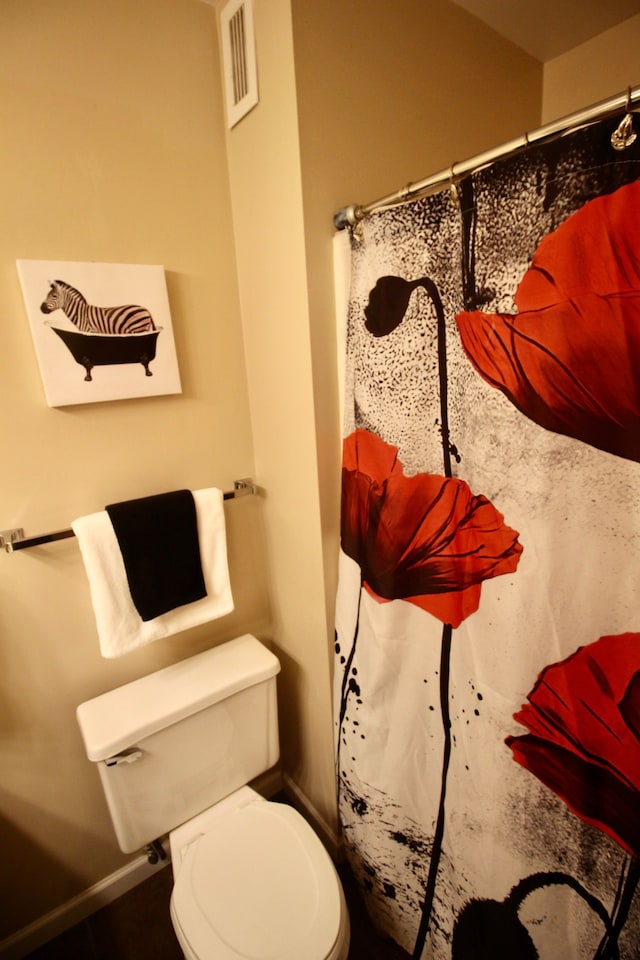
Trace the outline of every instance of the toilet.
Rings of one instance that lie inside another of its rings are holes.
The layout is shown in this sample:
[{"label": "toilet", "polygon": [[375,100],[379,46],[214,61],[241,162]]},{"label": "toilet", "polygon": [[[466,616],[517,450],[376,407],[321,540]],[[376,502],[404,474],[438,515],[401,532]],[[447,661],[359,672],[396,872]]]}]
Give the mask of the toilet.
[{"label": "toilet", "polygon": [[170,910],[173,926],[186,960],[347,960],[350,934],[349,919],[340,880],[327,851],[305,819],[289,805],[263,799],[248,783],[275,764],[279,758],[276,688],[279,660],[254,637],[246,634],[87,701],[77,708],[77,717],[88,758],[97,765],[120,848],[127,853],[152,846],[168,833],[174,879]]}]

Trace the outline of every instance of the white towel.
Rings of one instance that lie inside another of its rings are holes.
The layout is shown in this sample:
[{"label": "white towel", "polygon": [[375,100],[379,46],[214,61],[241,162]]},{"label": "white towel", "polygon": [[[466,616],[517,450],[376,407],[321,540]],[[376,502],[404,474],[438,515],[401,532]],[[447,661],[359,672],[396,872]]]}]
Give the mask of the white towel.
[{"label": "white towel", "polygon": [[142,621],[131,598],[123,560],[112,524],[105,510],[74,520],[71,526],[78,540],[89,583],[102,657],[115,658],[146,644],[230,613],[234,607],[229,579],[222,491],[214,488],[193,491],[203,572],[207,593],[205,598],[172,610],[146,622]]}]

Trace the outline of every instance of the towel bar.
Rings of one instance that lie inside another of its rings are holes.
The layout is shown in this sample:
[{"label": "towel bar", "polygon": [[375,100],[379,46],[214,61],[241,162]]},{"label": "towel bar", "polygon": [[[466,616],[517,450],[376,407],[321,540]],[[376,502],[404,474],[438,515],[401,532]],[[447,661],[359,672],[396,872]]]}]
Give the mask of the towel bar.
[{"label": "towel bar", "polygon": [[[23,528],[13,528],[0,531],[0,548],[4,548],[5,552],[9,553],[47,543],[70,538],[75,536],[73,530],[68,529],[28,538],[25,538]],[[223,500],[229,500],[256,493],[256,488],[251,478],[246,478],[234,481],[233,491],[224,491]]]}]

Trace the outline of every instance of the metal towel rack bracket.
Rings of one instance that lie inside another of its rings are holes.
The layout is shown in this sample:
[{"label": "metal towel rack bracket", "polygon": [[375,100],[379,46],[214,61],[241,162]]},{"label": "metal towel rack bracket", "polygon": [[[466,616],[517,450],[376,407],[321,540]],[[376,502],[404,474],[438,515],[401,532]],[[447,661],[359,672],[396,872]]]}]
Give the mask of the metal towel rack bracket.
[{"label": "metal towel rack bracket", "polygon": [[[74,537],[74,530],[68,529],[28,538],[24,538],[24,528],[12,528],[10,529],[0,530],[0,548],[4,549],[7,554],[15,551]],[[257,493],[252,478],[244,478],[233,482],[233,491],[224,491],[223,496],[224,500],[230,500]]]}]

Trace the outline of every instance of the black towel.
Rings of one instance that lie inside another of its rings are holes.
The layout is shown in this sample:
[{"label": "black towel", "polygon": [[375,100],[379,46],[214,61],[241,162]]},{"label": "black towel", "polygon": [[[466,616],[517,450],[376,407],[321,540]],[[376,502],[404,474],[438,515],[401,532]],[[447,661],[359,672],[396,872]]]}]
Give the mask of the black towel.
[{"label": "black towel", "polygon": [[175,608],[201,599],[207,595],[201,564],[195,503],[190,490],[181,490],[109,505],[105,508],[111,520],[122,555],[133,602],[143,621],[148,621]]}]

